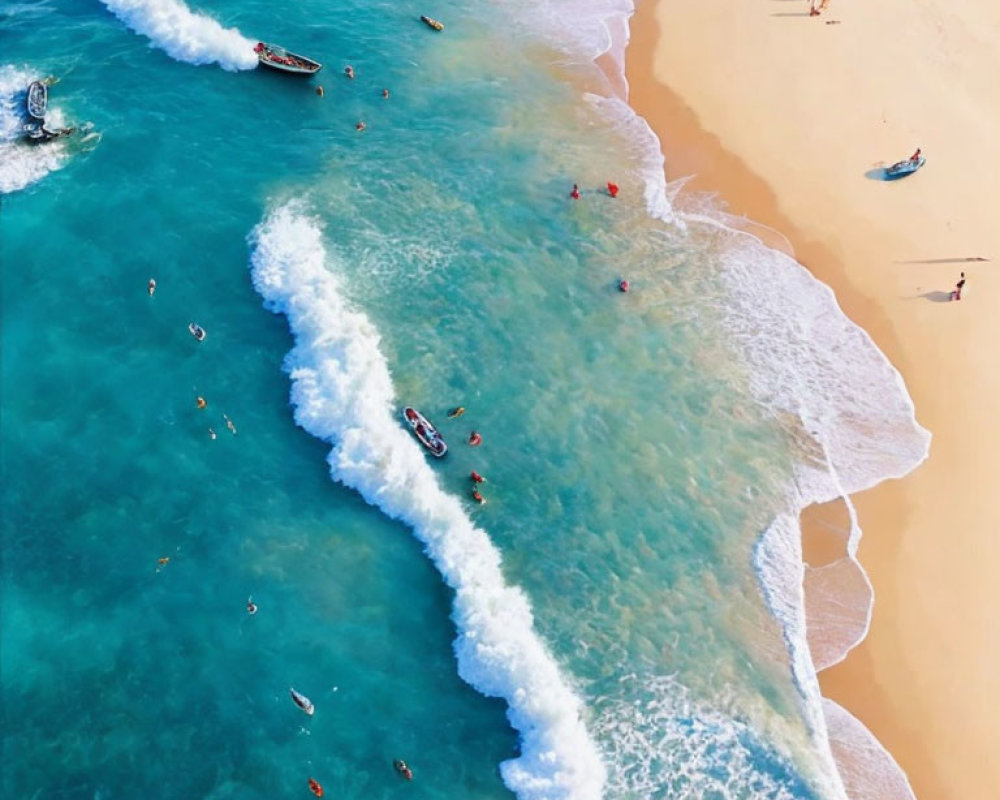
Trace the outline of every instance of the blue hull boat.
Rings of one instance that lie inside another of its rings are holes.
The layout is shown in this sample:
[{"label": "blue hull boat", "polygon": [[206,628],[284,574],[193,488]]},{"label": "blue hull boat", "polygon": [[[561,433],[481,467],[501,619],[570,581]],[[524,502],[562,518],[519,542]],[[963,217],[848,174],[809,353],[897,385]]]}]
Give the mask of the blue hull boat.
[{"label": "blue hull boat", "polygon": [[917,171],[926,163],[926,159],[922,156],[915,160],[909,159],[898,162],[884,169],[886,180],[895,180],[909,175]]}]

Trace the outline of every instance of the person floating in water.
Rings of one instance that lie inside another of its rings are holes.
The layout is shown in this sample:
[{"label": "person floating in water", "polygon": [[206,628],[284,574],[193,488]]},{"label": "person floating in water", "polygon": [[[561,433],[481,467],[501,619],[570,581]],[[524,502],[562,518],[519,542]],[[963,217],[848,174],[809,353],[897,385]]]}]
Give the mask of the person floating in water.
[{"label": "person floating in water", "polygon": [[961,300],[961,294],[963,289],[966,282],[965,273],[961,271],[960,280],[956,284],[955,289],[952,294],[951,299],[954,300]]},{"label": "person floating in water", "polygon": [[246,607],[247,613],[250,615],[254,615],[258,612],[258,607],[253,601],[251,595],[248,599]]},{"label": "person floating in water", "polygon": [[383,88],[382,93],[382,97],[385,99],[389,99],[390,95],[389,89],[387,88]]},{"label": "person floating in water", "polygon": [[574,183],[570,196],[573,199],[580,199],[580,194],[579,190],[578,185]]},{"label": "person floating in water", "polygon": [[324,86],[320,85],[316,87],[316,93],[319,97],[323,97],[325,94]]},{"label": "person floating in water", "polygon": [[310,790],[315,796],[319,797],[323,797],[324,793],[323,787],[315,780],[311,776],[308,780],[308,785]]},{"label": "person floating in water", "polygon": [[217,435],[213,428],[209,427],[208,430],[209,435],[212,440],[215,440],[217,437]]},{"label": "person floating in water", "polygon": [[470,477],[473,482],[477,484],[483,483],[487,482],[485,478],[477,472],[473,470],[471,473]]},{"label": "person floating in water", "polygon": [[149,296],[153,296],[155,292],[156,288],[156,279],[150,278],[148,282],[148,292]]},{"label": "person floating in water", "polygon": [[198,396],[196,400],[196,405],[198,409],[203,409],[207,407],[207,402],[204,397]]},{"label": "person floating in water", "polygon": [[226,423],[227,427],[233,435],[237,435],[237,430],[235,425],[231,419],[225,414],[222,415]]},{"label": "person floating in water", "polygon": [[607,189],[608,193],[612,198],[616,198],[619,192],[619,188],[616,184],[612,182],[607,182]]},{"label": "person floating in water", "polygon": [[348,78],[353,80],[355,78],[355,74],[354,69],[351,65],[347,65],[344,70],[345,74]]},{"label": "person floating in water", "polygon": [[404,761],[400,759],[393,760],[393,766],[398,773],[407,780],[412,780],[413,776],[412,771]]},{"label": "person floating in water", "polygon": [[448,418],[455,418],[459,417],[465,413],[465,409],[462,405],[454,409],[448,413]]},{"label": "person floating in water", "polygon": [[356,130],[360,132],[360,131],[364,131],[366,128],[366,123],[363,121],[358,121],[356,124]]},{"label": "person floating in water", "polygon": [[473,430],[470,434],[468,441],[468,444],[472,446],[479,446],[482,442],[482,436],[477,431]]}]

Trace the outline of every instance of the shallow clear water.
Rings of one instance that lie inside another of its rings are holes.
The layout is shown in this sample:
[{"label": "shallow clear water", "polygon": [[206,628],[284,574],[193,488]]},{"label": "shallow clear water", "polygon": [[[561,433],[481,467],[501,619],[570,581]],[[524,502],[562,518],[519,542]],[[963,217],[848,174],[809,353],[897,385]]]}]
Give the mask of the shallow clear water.
[{"label": "shallow clear water", "polygon": [[[341,797],[387,797],[401,790],[390,761],[405,757],[416,775],[407,791],[421,797],[510,797],[497,765],[531,749],[530,731],[572,730],[577,711],[607,779],[574,765],[573,747],[554,748],[551,784],[510,786],[526,797],[820,798],[840,796],[809,710],[813,697],[792,669],[787,625],[762,593],[753,548],[789,502],[798,464],[810,456],[798,419],[754,391],[762,367],[746,354],[752,318],[734,334],[732,261],[763,269],[776,257],[722,229],[650,217],[648,156],[625,112],[583,95],[600,82],[585,59],[509,33],[510,10],[473,3],[447,9],[446,33],[434,34],[395,4],[352,5],[335,13],[317,0],[286,5],[230,0],[205,9],[217,20],[327,62],[313,82],[176,61],[95,2],[25,3],[4,11],[3,86],[56,74],[49,101],[68,122],[94,125],[87,147],[65,142],[51,164],[9,138],[0,143],[2,304],[4,797],[265,798],[305,791],[309,775]],[[429,560],[411,530],[439,532],[444,546],[475,524],[502,556],[502,580],[524,591],[534,617],[507,617],[460,562]],[[267,313],[247,265],[270,230],[309,268],[285,274],[285,293]],[[429,465],[388,414],[408,403],[423,410],[451,443],[449,458]],[[296,428],[283,361],[295,342],[287,324],[312,326],[288,364],[324,370],[333,394],[296,400]],[[536,661],[504,649],[463,661],[462,648],[502,626]],[[308,719],[287,698],[289,685],[312,697],[318,711]],[[471,469],[487,475],[486,506],[471,503]],[[316,239],[283,233],[275,215],[316,232]],[[552,678],[531,703],[536,667]],[[599,188],[613,178],[623,189],[614,201]],[[209,332],[200,344],[186,330],[193,320]],[[463,443],[473,428],[485,437],[479,449]],[[614,288],[623,275],[634,285],[627,296]]]}]

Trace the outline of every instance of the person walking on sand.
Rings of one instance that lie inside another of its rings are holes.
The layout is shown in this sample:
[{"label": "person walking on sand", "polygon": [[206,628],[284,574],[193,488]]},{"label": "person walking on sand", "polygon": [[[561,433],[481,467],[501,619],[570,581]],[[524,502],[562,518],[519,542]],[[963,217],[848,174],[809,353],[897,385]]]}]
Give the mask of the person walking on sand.
[{"label": "person walking on sand", "polygon": [[612,182],[607,182],[607,189],[608,193],[612,198],[616,198],[619,192],[619,188],[616,184]]},{"label": "person walking on sand", "polygon": [[960,276],[960,280],[958,281],[952,294],[952,300],[961,300],[961,294],[963,289],[966,282],[965,273],[961,272]]}]

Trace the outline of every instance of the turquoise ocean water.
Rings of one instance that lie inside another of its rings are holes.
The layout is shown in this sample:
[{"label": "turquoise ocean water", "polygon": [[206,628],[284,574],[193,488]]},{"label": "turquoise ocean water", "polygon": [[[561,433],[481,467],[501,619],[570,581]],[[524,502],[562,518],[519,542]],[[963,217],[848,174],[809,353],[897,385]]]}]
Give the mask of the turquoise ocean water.
[{"label": "turquoise ocean water", "polygon": [[[913,468],[927,448],[898,375],[823,288],[786,255],[765,248],[708,205],[683,207],[664,184],[657,142],[592,62],[619,37],[628,8],[594,3],[405,5],[223,0],[190,8],[172,0],[43,0],[0,8],[0,264],[2,268],[3,796],[13,798],[305,798],[311,776],[336,798],[845,798],[805,637],[796,513],[807,502],[835,497]],[[33,148],[18,141],[24,86],[49,75],[53,121],[82,127],[73,137]],[[304,81],[251,68],[257,36],[324,61],[320,75]],[[421,408],[451,444],[445,460],[430,460],[399,423],[401,405]],[[870,596],[854,598],[860,624],[831,625],[821,662],[836,661],[863,632]],[[312,698],[317,713],[307,718],[287,698],[290,685]],[[470,470],[485,474],[485,506],[471,500]],[[446,21],[442,34],[419,24],[422,12]],[[413,767],[412,783],[393,772],[395,757]],[[208,330],[202,343],[187,332],[190,321]],[[622,188],[614,201],[601,188],[611,179]]]}]

